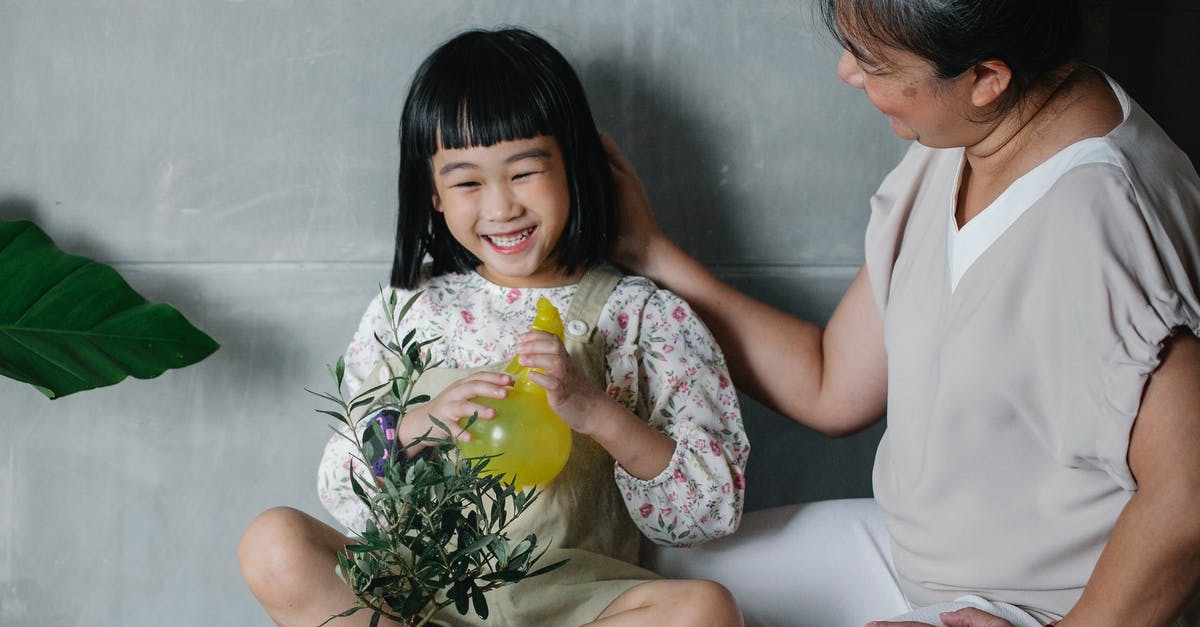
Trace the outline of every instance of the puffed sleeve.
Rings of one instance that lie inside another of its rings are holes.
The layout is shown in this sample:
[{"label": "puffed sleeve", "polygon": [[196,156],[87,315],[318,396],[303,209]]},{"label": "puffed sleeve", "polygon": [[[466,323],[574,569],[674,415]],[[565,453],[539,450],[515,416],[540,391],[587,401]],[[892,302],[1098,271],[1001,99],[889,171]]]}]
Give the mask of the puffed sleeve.
[{"label": "puffed sleeve", "polygon": [[[1060,223],[1055,232],[1071,234],[1055,245],[1057,271],[1047,280],[1053,281],[1062,302],[1072,305],[1057,308],[1053,324],[1058,333],[1055,346],[1064,354],[1046,357],[1044,362],[1062,365],[1056,374],[1062,385],[1055,393],[1061,402],[1062,434],[1058,455],[1065,464],[1102,469],[1126,490],[1137,488],[1127,461],[1129,439],[1147,381],[1158,366],[1163,343],[1172,333],[1187,332],[1200,335],[1200,301],[1196,295],[1200,281],[1200,257],[1197,253],[1197,234],[1200,230],[1200,192],[1163,194],[1168,182],[1153,191],[1134,183],[1127,168],[1096,164],[1078,167],[1061,179],[1054,193],[1075,198],[1074,203],[1064,203],[1055,220]],[[1169,186],[1179,192],[1179,179]]]},{"label": "puffed sleeve", "polygon": [[[352,465],[364,481],[372,480],[354,443],[347,437],[348,433],[344,425],[334,424],[336,431],[328,439],[318,470],[318,497],[330,514],[351,532],[362,532],[369,515],[368,510],[353,492],[350,481],[350,473]],[[346,366],[342,392],[347,400],[359,391],[382,358],[382,351],[377,336],[387,342],[393,334],[380,296],[376,296],[369,304],[344,355]]]},{"label": "puffed sleeve", "polygon": [[731,383],[723,355],[706,327],[683,300],[668,291],[657,290],[642,278],[650,296],[638,298],[636,290],[618,288],[602,316],[601,329],[610,328],[608,364],[608,394],[677,442],[672,458],[663,472],[648,480],[637,479],[617,464],[615,476],[629,513],[646,537],[662,545],[689,545],[730,534],[739,525],[744,499],[744,472],[749,446],[741,419],[737,394]]}]

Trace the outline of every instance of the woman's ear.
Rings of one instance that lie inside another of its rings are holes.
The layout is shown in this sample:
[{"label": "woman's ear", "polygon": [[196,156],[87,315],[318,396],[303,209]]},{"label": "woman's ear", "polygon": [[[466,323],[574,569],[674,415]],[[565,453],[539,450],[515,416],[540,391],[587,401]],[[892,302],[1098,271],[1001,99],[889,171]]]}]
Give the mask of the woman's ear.
[{"label": "woman's ear", "polygon": [[981,108],[991,105],[1006,91],[1010,84],[1012,77],[1012,70],[1006,63],[1000,60],[988,60],[977,64],[972,68],[973,76],[971,100],[974,105]]},{"label": "woman's ear", "polygon": [[435,191],[431,196],[431,201],[433,209],[439,213],[443,212],[440,206],[440,196]]}]

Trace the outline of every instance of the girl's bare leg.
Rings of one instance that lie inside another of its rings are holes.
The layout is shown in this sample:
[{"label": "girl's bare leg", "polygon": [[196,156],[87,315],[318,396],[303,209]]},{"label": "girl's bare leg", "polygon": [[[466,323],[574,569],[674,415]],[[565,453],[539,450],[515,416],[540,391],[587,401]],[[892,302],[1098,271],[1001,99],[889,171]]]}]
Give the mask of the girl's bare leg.
[{"label": "girl's bare leg", "polygon": [[[241,539],[238,549],[239,562],[244,579],[252,592],[273,620],[282,627],[314,627],[333,615],[355,606],[355,597],[335,573],[336,556],[351,539],[313,517],[293,508],[277,507],[263,512],[248,527]],[[351,616],[330,621],[329,627],[344,627],[369,624],[370,612],[361,611]],[[381,620],[380,625],[396,625],[393,621]]]},{"label": "girl's bare leg", "polygon": [[596,627],[640,626],[649,625],[669,627],[742,627],[744,621],[732,595],[723,585],[707,580],[659,580],[643,583],[635,586],[616,598],[590,625]]}]

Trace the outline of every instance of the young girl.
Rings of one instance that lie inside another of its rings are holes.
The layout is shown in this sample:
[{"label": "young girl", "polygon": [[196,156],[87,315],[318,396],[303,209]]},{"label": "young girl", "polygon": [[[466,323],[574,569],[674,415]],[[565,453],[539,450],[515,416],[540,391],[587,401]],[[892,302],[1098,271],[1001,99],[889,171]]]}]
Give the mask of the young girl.
[{"label": "young girl", "polygon": [[[569,559],[562,569],[489,593],[490,625],[740,625],[741,616],[727,589],[708,581],[666,581],[637,566],[639,532],[659,544],[687,545],[730,534],[738,527],[743,499],[743,471],[749,449],[723,357],[707,330],[682,300],[639,277],[622,277],[604,264],[616,231],[611,173],[582,88],[568,62],[544,40],[523,30],[466,32],[441,46],[417,70],[402,114],[399,218],[391,284],[402,302],[418,289],[424,293],[402,321],[401,332],[442,339],[427,348],[444,367],[425,373],[416,392],[431,395],[429,403],[411,409],[397,431],[404,444],[436,426],[426,416],[437,416],[461,441],[471,438],[453,421],[476,412],[483,421],[496,417],[493,410],[471,400],[478,397],[504,398],[513,380],[500,370],[516,351],[522,365],[545,371],[531,376],[545,389],[552,408],[575,431],[571,456],[566,466],[507,533],[516,539],[532,532],[549,545],[543,564]],[[289,508],[275,508],[258,517],[244,535],[238,554],[249,586],[274,620],[283,625],[314,625],[355,603],[335,573],[336,555],[350,539],[309,516]],[[351,531],[361,531],[368,514],[350,487],[352,446],[336,434],[327,446],[319,474],[319,495],[330,512]],[[379,296],[369,306],[344,358],[350,394],[387,376],[379,342],[392,334]],[[565,313],[566,342],[546,333],[527,330],[541,296]],[[475,618],[446,609],[436,617],[447,624],[475,624]],[[366,615],[357,615],[330,624],[366,624]]]}]

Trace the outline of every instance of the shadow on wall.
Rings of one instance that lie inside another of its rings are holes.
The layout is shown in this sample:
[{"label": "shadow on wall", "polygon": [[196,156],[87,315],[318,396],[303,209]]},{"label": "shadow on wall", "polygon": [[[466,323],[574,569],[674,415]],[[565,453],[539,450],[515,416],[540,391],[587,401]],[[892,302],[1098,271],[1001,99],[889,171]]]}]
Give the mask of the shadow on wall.
[{"label": "shadow on wall", "polygon": [[38,204],[28,197],[14,195],[0,197],[0,220],[7,221],[27,220],[37,222],[38,212]]},{"label": "shadow on wall", "polygon": [[0,220],[7,221],[27,220],[33,222],[46,231],[57,247],[67,253],[106,263],[113,263],[109,260],[119,258],[113,251],[104,245],[103,234],[90,237],[81,237],[77,233],[50,232],[41,219],[45,212],[39,201],[27,196],[10,193],[6,196],[0,191]]},{"label": "shadow on wall", "polygon": [[[620,54],[599,54],[579,69],[599,125],[616,140],[637,167],[662,227],[684,248],[708,264],[721,257],[720,251],[704,250],[715,241],[733,250],[753,250],[756,234],[734,207],[753,213],[752,199],[736,197],[736,187],[722,184],[721,155],[728,152],[727,137],[680,98],[674,98],[639,65],[624,66],[612,63]],[[856,436],[835,440],[801,426],[742,394],[743,418],[752,449],[747,471],[747,511],[808,500],[870,495],[871,469],[876,448],[885,425],[881,422]],[[735,258],[722,278],[750,295],[803,318],[825,323],[853,274],[852,268],[842,276],[835,270],[817,269],[781,284],[778,275],[756,266],[740,266]]]},{"label": "shadow on wall", "polygon": [[641,65],[618,65],[612,61],[621,57],[616,51],[602,52],[584,62],[579,68],[597,123],[615,139],[625,154],[638,168],[660,224],[684,249],[695,252],[717,232],[726,242],[740,234],[741,227],[730,208],[737,206],[729,194],[730,187],[722,185],[720,171],[721,135],[713,129],[711,123],[695,115],[680,98],[671,98]]}]

